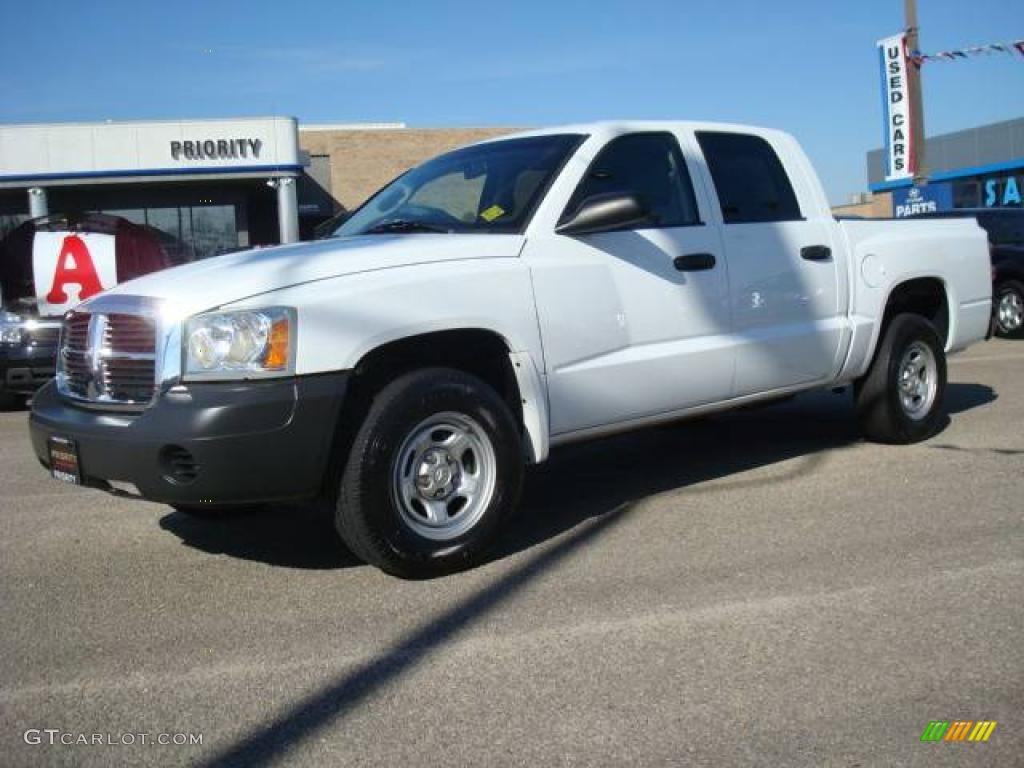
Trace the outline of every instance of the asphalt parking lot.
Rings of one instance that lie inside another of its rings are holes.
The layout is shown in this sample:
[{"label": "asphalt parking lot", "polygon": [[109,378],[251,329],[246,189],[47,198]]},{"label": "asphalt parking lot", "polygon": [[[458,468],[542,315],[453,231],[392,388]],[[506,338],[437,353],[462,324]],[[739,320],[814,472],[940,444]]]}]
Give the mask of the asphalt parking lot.
[{"label": "asphalt parking lot", "polygon": [[[403,582],[351,561],[335,544],[330,524],[312,510],[291,509],[215,522],[194,521],[161,506],[63,486],[38,467],[27,444],[25,412],[0,413],[0,764],[13,766],[53,764],[344,765],[1023,765],[1024,741],[1024,342],[991,341],[950,362],[950,424],[931,441],[908,448],[864,444],[855,433],[849,395],[814,394],[777,406],[646,431],[564,450],[529,476],[522,514],[495,561],[475,571],[435,581]],[[985,744],[919,742],[930,720],[997,720]],[[64,734],[155,740],[162,733],[202,734],[200,745],[59,744]],[[26,744],[27,729],[59,729],[56,743]]]}]

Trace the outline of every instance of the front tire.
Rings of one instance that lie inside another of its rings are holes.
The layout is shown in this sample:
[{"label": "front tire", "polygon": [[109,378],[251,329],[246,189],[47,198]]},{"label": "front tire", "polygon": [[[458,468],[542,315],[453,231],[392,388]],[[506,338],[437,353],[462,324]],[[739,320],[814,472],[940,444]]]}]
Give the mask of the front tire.
[{"label": "front tire", "polygon": [[493,389],[478,378],[454,369],[435,368],[416,371],[399,377],[377,394],[353,443],[341,479],[335,518],[339,536],[356,556],[390,574],[405,578],[426,578],[457,571],[480,563],[513,513],[518,500],[523,471],[520,434],[509,408]]},{"label": "front tire", "polygon": [[1024,337],[1024,284],[1016,280],[1004,280],[997,285],[995,291],[995,307],[996,335],[1007,338],[1019,338]]},{"label": "front tire", "polygon": [[880,443],[907,444],[924,440],[936,432],[941,424],[947,376],[946,360],[942,343],[933,325],[921,316],[901,313],[892,319],[881,342],[875,359],[867,375],[856,384],[855,395],[858,419],[862,433],[869,439]]}]

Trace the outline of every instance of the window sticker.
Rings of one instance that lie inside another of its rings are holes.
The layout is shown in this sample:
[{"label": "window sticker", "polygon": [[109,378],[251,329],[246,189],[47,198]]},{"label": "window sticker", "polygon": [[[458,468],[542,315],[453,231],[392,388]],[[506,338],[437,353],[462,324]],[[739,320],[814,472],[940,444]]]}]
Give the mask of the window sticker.
[{"label": "window sticker", "polygon": [[488,222],[492,222],[507,212],[496,203],[480,213],[480,218],[481,218]]}]

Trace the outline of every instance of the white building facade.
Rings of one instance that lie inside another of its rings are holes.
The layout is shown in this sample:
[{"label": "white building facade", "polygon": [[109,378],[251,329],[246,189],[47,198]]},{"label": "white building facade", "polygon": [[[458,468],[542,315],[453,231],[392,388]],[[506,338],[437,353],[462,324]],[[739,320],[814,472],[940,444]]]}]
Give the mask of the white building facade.
[{"label": "white building facade", "polygon": [[117,215],[161,231],[181,242],[195,259],[243,247],[299,240],[297,188],[305,164],[299,146],[297,120],[289,117],[258,118],[11,125],[0,126],[0,237],[25,220],[49,214],[94,211]]}]

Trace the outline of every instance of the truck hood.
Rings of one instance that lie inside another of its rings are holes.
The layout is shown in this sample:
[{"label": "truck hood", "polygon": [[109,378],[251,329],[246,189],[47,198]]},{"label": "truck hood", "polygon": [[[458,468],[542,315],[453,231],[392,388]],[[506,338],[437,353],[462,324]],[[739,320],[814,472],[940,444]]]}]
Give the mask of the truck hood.
[{"label": "truck hood", "polygon": [[366,235],[250,250],[211,258],[151,274],[119,285],[102,295],[133,295],[167,300],[181,311],[194,313],[261,294],[305,283],[369,271],[453,260],[518,257],[526,238],[520,235],[492,234],[418,234]]}]

